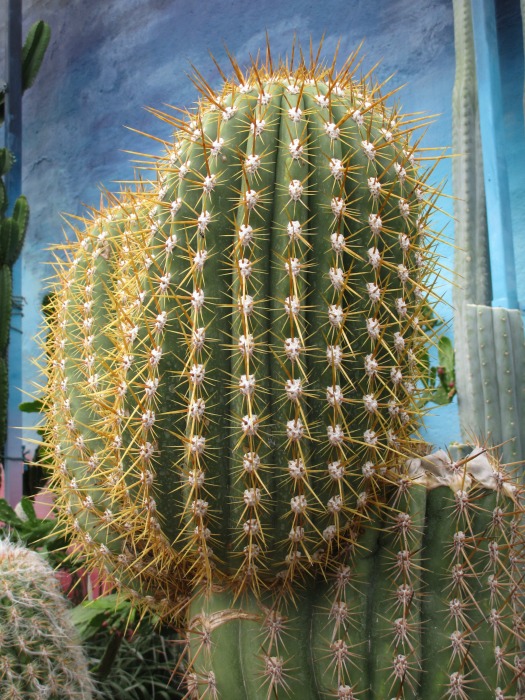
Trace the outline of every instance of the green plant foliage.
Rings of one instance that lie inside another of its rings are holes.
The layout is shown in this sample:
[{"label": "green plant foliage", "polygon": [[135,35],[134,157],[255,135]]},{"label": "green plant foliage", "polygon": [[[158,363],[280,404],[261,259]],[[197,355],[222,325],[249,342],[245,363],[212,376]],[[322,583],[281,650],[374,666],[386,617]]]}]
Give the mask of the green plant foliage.
[{"label": "green plant foliage", "polygon": [[454,356],[454,349],[451,340],[447,337],[443,337],[439,339],[438,348],[438,365],[436,369],[436,376],[439,381],[439,385],[435,391],[431,394],[431,401],[439,405],[450,403],[453,399],[457,392],[456,388]]},{"label": "green plant foliage", "polygon": [[438,405],[444,405],[452,402],[456,394],[454,355],[454,349],[451,341],[447,336],[443,336],[438,339],[437,365],[431,365],[430,354],[427,352],[423,353],[421,359],[421,364],[425,369],[422,374],[422,382],[426,390],[421,405],[432,403]]},{"label": "green plant foliage", "polygon": [[11,507],[5,499],[0,499],[0,537],[8,537],[14,542],[19,543],[39,553],[50,565],[54,569],[63,569],[73,574],[80,564],[68,550],[70,542],[67,536],[56,531],[56,524],[53,519],[45,518],[40,518],[36,515],[32,499],[24,496],[16,510]]},{"label": "green plant foliage", "polygon": [[158,619],[148,614],[140,620],[135,606],[119,595],[111,594],[77,605],[72,612],[72,618],[88,652],[91,672],[101,699],[108,700],[148,700],[152,698],[163,700],[182,698],[183,694],[177,689],[178,681],[173,678],[173,672],[179,662],[182,646],[175,632],[170,628],[161,626]]},{"label": "green plant foliage", "polygon": [[30,88],[34,83],[43,61],[51,36],[51,31],[48,24],[40,20],[32,25],[27,35],[22,51],[22,78],[23,90]]},{"label": "green plant foliage", "polygon": [[30,413],[41,413],[43,405],[41,399],[35,399],[31,401],[24,402],[19,405],[19,409],[23,412]]}]

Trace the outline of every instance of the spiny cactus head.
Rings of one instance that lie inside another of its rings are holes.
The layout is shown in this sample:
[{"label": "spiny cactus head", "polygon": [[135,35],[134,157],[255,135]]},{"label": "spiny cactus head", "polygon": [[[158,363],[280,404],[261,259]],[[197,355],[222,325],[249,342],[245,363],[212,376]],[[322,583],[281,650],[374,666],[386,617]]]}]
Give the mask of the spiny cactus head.
[{"label": "spiny cactus head", "polygon": [[326,568],[352,538],[347,522],[356,511],[367,512],[381,498],[382,480],[415,451],[421,416],[420,356],[427,337],[423,321],[424,308],[434,300],[435,257],[430,217],[438,193],[428,181],[435,163],[413,135],[421,120],[390,107],[372,76],[357,77],[359,63],[355,54],[339,68],[303,56],[274,61],[268,51],[266,61],[256,61],[245,71],[232,59],[233,76],[216,92],[197,73],[193,79],[202,96],[197,110],[182,116],[157,114],[176,129],[161,156],[145,157],[136,186],[107,197],[107,204],[74,227],[75,236],[56,265],[53,306],[45,341],[47,445],[54,456],[53,484],[64,527],[73,532],[93,565],[111,572],[117,583],[172,610],[187,604],[187,593],[199,582],[229,583],[238,591],[283,585],[291,591],[293,581],[317,567]]},{"label": "spiny cactus head", "polygon": [[49,565],[35,552],[5,539],[0,539],[0,646],[2,653],[0,668],[0,697],[12,700],[42,700],[46,698],[56,698],[88,700],[92,697],[92,684],[88,671],[87,662],[69,615],[68,604],[62,595],[58,581]]}]

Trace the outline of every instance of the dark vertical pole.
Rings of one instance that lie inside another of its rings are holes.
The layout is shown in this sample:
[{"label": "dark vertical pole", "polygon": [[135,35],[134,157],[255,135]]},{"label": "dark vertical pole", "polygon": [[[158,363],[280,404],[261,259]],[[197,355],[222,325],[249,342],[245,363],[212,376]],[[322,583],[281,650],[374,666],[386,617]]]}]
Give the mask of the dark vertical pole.
[{"label": "dark vertical pole", "polygon": [[[8,408],[8,436],[4,454],[5,480],[5,495],[8,501],[14,505],[20,500],[22,493],[22,481],[23,467],[21,433],[22,417],[18,407],[22,400],[22,328],[22,265],[20,257],[13,267],[13,296],[14,304],[8,353],[9,393]],[[9,0],[8,11],[7,51],[6,62],[8,83],[6,97],[5,124],[5,145],[14,155],[14,164],[5,177],[8,199],[11,210],[16,199],[21,194],[22,148],[22,0]]]}]

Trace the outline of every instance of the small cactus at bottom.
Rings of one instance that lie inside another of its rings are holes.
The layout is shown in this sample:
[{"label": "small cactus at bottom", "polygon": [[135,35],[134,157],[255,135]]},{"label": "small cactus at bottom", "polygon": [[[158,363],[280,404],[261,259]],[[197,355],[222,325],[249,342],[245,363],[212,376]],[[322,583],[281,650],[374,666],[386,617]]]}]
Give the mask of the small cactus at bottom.
[{"label": "small cactus at bottom", "polygon": [[215,590],[192,601],[187,623],[190,664],[186,680],[189,699],[264,700],[285,697],[315,700],[334,698],[349,700],[523,700],[525,694],[524,626],[522,585],[524,557],[523,516],[520,492],[504,469],[478,448],[470,455],[453,463],[445,451],[406,461],[405,473],[387,475],[389,495],[383,507],[367,514],[357,512],[349,526],[353,541],[334,566],[326,581],[319,579],[298,590],[294,601],[268,596],[259,601],[251,594],[236,601],[229,590]]},{"label": "small cactus at bottom", "polygon": [[68,605],[60,590],[59,583],[51,568],[38,553],[5,539],[0,539],[0,697],[4,700],[51,700],[67,699],[90,700],[92,696],[92,683],[88,672],[87,661],[69,616]]}]

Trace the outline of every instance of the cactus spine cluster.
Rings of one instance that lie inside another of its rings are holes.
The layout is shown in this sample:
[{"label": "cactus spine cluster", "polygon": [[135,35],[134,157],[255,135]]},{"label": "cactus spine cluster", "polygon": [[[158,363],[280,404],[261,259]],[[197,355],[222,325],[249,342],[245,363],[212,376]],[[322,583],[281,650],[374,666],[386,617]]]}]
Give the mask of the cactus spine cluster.
[{"label": "cactus spine cluster", "polygon": [[[89,562],[160,614],[184,620],[189,639],[188,697],[340,697],[416,698],[425,679],[434,637],[423,632],[429,615],[440,616],[440,640],[455,631],[468,637],[441,666],[441,696],[468,698],[479,661],[473,651],[486,604],[473,601],[478,594],[506,620],[493,634],[512,639],[504,649],[504,669],[511,669],[522,634],[510,612],[517,603],[515,577],[521,550],[514,544],[516,497],[498,468],[490,465],[472,490],[467,468],[449,465],[434,483],[459,483],[468,503],[458,512],[455,498],[443,513],[434,503],[446,487],[429,490],[432,459],[416,472],[421,414],[420,354],[428,340],[424,318],[436,273],[435,234],[429,221],[438,193],[428,181],[439,155],[420,148],[413,134],[423,120],[388,107],[371,75],[359,78],[356,54],[338,70],[312,54],[274,62],[268,49],[265,61],[255,61],[245,73],[232,58],[234,76],[217,93],[198,75],[194,76],[202,98],[196,111],[178,116],[157,113],[176,130],[163,155],[143,158],[141,178],[79,222],[73,221],[74,240],[60,247],[45,339],[47,448],[54,456],[53,485],[63,527],[74,534]],[[491,532],[501,548],[507,594],[486,592],[485,570],[499,566],[481,552]],[[437,593],[427,611],[425,588],[434,591],[433,566],[461,604],[459,618],[449,618]],[[481,485],[494,490],[502,516],[493,527],[472,519],[488,509]],[[266,639],[257,658],[247,640],[235,657],[239,637]],[[516,685],[516,673],[506,670],[496,677],[501,687]],[[462,533],[460,549],[453,559],[454,533]],[[454,584],[457,567],[465,567],[461,584]],[[437,520],[429,530],[426,517]]]},{"label": "cactus spine cluster", "polygon": [[89,700],[92,696],[92,685],[88,672],[87,662],[69,616],[68,605],[61,592],[59,583],[50,567],[39,554],[3,538],[0,542],[0,697],[6,700],[29,700],[68,699]]}]

